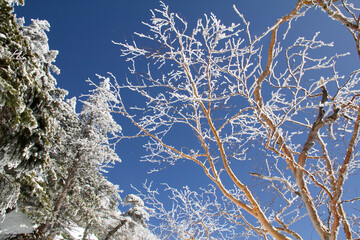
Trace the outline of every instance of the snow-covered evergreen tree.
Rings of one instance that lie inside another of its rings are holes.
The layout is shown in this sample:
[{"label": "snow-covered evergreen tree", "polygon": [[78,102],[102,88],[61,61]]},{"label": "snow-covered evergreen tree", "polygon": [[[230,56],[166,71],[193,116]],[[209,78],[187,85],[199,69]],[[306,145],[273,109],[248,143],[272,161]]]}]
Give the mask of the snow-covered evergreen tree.
[{"label": "snow-covered evergreen tree", "polygon": [[[58,74],[58,69],[52,64],[58,52],[49,50],[45,31],[48,30],[49,24],[45,21],[34,20],[30,26],[23,26],[24,20],[15,18],[13,14],[13,1],[0,0],[0,7],[0,84],[0,216],[4,215],[6,210],[15,208],[21,190],[21,186],[35,168],[40,168],[49,161],[50,147],[56,140],[56,132],[53,115],[54,109],[62,100],[66,93],[64,90],[56,88],[56,80],[52,75],[50,69],[55,70]],[[36,184],[28,182],[29,185]]]},{"label": "snow-covered evergreen tree", "polygon": [[[51,156],[54,160],[53,170],[57,179],[56,181],[52,179],[48,182],[58,182],[50,186],[54,186],[54,194],[51,195],[53,205],[46,221],[47,222],[38,229],[45,234],[55,234],[60,232],[68,226],[74,223],[85,228],[89,228],[96,232],[100,233],[105,225],[101,223],[101,212],[105,211],[110,212],[116,211],[118,196],[117,188],[105,179],[101,171],[110,164],[120,161],[110,140],[114,139],[120,134],[121,128],[112,118],[108,109],[111,99],[106,94],[106,81],[104,81],[88,95],[88,99],[83,101],[84,107],[78,118],[75,112],[75,99],[70,100],[63,110],[59,112],[59,123],[63,132],[58,149]],[[108,203],[104,206],[104,201]]]},{"label": "snow-covered evergreen tree", "polygon": [[[149,216],[142,200],[133,194],[126,197],[125,203],[133,206],[125,213],[121,213],[118,208],[120,199],[118,187],[107,180],[103,174],[106,169],[121,160],[115,151],[115,146],[121,134],[121,128],[111,116],[112,106],[118,103],[109,79],[100,77],[99,85],[88,79],[90,85],[94,87],[84,98],[82,111],[78,114],[76,110],[76,98],[65,100],[67,92],[56,87],[56,80],[51,73],[59,73],[59,69],[53,65],[58,51],[50,50],[46,33],[50,26],[46,20],[33,20],[29,26],[24,25],[24,20],[14,17],[12,5],[24,2],[20,1],[0,0],[0,140],[0,221],[11,215],[21,216],[23,220],[34,225],[35,231],[30,234],[31,226],[25,231],[14,231],[6,236],[2,235],[0,223],[0,239],[45,239],[61,238],[87,239],[88,236],[121,239],[153,239],[154,237],[145,226]],[[84,231],[78,236],[74,236],[74,229]]]},{"label": "snow-covered evergreen tree", "polygon": [[118,239],[131,240],[153,240],[158,239],[148,230],[146,223],[149,219],[150,215],[149,213],[150,209],[145,206],[143,201],[138,195],[130,194],[125,198],[124,203],[126,205],[131,205],[130,209],[126,212],[121,214],[118,219],[116,223],[108,233],[104,236],[104,240]]},{"label": "snow-covered evergreen tree", "polygon": [[[60,73],[53,63],[58,52],[49,50],[46,32],[50,28],[48,21],[32,20],[32,25],[26,26],[23,19],[17,19],[13,14],[13,1],[0,0],[1,19],[0,34],[0,199],[0,214],[3,220],[6,213],[14,209],[24,212],[29,219],[39,227],[35,233],[26,237],[31,238],[66,235],[73,226],[82,227],[90,234],[103,235],[107,230],[109,221],[119,215],[118,204],[119,199],[118,188],[107,180],[101,172],[108,166],[120,160],[114,149],[115,140],[122,128],[113,120],[109,112],[110,102],[115,98],[108,94],[106,80],[91,92],[84,101],[84,108],[80,115],[75,112],[76,98],[64,101],[67,91],[56,88],[56,81],[51,72]],[[14,234],[19,238],[24,236]]]}]

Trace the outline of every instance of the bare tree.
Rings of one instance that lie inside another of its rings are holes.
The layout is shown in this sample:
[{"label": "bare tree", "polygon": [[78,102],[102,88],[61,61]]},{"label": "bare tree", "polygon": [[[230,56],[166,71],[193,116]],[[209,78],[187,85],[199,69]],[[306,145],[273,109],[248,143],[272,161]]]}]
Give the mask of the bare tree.
[{"label": "bare tree", "polygon": [[[291,12],[278,20],[260,36],[252,36],[249,24],[241,13],[234,7],[241,24],[224,25],[215,15],[206,15],[191,29],[186,21],[178,15],[170,12],[168,6],[161,2],[161,9],[152,11],[151,23],[145,23],[149,28],[150,34],[135,33],[142,39],[151,42],[152,48],[141,47],[135,42],[115,43],[122,47],[122,55],[131,63],[130,72],[137,75],[137,80],[128,79],[124,84],[113,81],[111,87],[119,101],[110,108],[129,119],[139,131],[135,136],[147,136],[149,140],[145,147],[149,152],[145,160],[162,165],[173,164],[180,159],[188,160],[200,166],[206,175],[228,201],[236,207],[228,213],[224,207],[216,209],[231,222],[266,239],[270,236],[276,239],[302,239],[302,233],[295,230],[294,225],[300,219],[309,219],[321,239],[337,239],[340,235],[349,240],[359,236],[357,221],[348,205],[358,202],[359,196],[350,191],[345,197],[342,192],[352,184],[345,185],[347,178],[359,170],[359,145],[360,101],[359,70],[355,70],[347,76],[337,71],[336,62],[347,54],[323,55],[316,50],[334,46],[318,39],[318,33],[309,39],[299,37],[295,42],[279,41],[277,36],[281,30],[285,37],[291,29],[291,21],[305,14],[311,8],[321,8],[332,18],[344,24],[354,37],[359,53],[359,8],[349,1],[299,0]],[[271,194],[278,196],[275,202],[268,203],[270,198],[259,193],[259,189],[244,183],[251,176],[275,191]],[[181,146],[167,137],[174,134],[176,127],[194,132],[188,138],[189,146]],[[122,99],[121,91],[130,90],[145,101],[141,106],[131,106]],[[260,169],[246,174],[238,168],[248,160],[265,163]],[[263,151],[265,159],[252,158],[255,151]],[[267,42],[266,37],[270,37],[270,43],[264,47]],[[201,236],[210,239],[210,234]]]},{"label": "bare tree", "polygon": [[246,239],[246,237],[257,235],[267,235],[262,232],[250,231],[244,231],[243,227],[248,228],[250,227],[243,222],[238,220],[241,215],[239,215],[239,209],[227,198],[218,194],[215,186],[211,185],[206,188],[201,188],[200,191],[192,191],[188,186],[184,186],[181,190],[171,187],[167,184],[162,184],[166,187],[164,193],[161,193],[162,197],[167,192],[169,197],[170,207],[158,199],[160,194],[158,189],[154,190],[151,183],[144,183],[145,192],[136,189],[147,204],[152,207],[152,217],[161,222],[161,224],[155,224],[151,226],[152,230],[156,233],[160,239],[169,239],[173,238],[180,239]]}]

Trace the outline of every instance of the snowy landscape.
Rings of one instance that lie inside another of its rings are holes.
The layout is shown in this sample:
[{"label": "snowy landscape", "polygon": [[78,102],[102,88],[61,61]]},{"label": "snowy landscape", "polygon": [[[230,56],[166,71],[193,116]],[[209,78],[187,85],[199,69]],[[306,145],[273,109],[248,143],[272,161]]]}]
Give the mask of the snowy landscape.
[{"label": "snowy landscape", "polygon": [[[0,240],[23,239],[115,240],[196,239],[360,239],[360,151],[359,147],[360,109],[360,4],[354,0],[323,0],[273,1],[257,0],[252,3],[229,1],[229,8],[198,10],[190,1],[147,1],[139,0],[112,4],[125,4],[119,13],[102,11],[100,7],[95,18],[100,25],[105,15],[126,14],[132,5],[139,12],[136,18],[145,17],[142,11],[147,11],[146,20],[141,20],[127,37],[107,40],[118,52],[117,60],[96,55],[103,63],[98,70],[87,67],[78,71],[90,71],[87,80],[69,78],[67,84],[61,82],[63,69],[78,67],[57,60],[62,53],[51,46],[50,21],[38,18],[35,11],[30,22],[19,13],[30,3],[19,0],[0,0]],[[97,47],[86,42],[87,35],[81,33],[79,20],[79,36],[69,34],[76,45],[77,37],[91,50]],[[121,22],[120,29],[131,26],[129,15],[128,22]],[[219,2],[211,0],[207,7],[219,6]],[[99,31],[104,28],[94,26],[89,31]],[[84,8],[94,9],[90,0]],[[115,61],[121,70],[111,69]],[[85,52],[81,57],[85,60],[91,56]],[[248,19],[252,19],[257,25],[253,26]],[[193,4],[204,5],[204,0]],[[145,9],[149,4],[155,8]]]}]

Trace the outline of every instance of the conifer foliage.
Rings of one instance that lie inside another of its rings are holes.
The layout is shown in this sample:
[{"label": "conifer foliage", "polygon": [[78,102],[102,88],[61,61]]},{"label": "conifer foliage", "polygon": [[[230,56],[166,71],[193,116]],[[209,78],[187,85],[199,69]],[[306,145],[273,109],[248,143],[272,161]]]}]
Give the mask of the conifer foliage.
[{"label": "conifer foliage", "polygon": [[[0,0],[0,162],[0,220],[4,222],[8,213],[20,210],[33,224],[33,231],[9,233],[5,237],[0,226],[0,238],[17,239],[52,239],[56,238],[73,239],[86,239],[91,236],[93,240],[107,235],[109,239],[118,239],[119,234],[126,237],[139,229],[152,237],[149,231],[145,229],[147,217],[133,213],[122,213],[117,209],[120,199],[118,187],[107,180],[103,174],[106,168],[121,161],[115,151],[115,145],[121,134],[121,128],[112,117],[110,109],[116,98],[111,92],[108,79],[100,79],[99,84],[89,81],[93,88],[87,95],[83,96],[82,111],[78,114],[76,110],[76,98],[65,100],[68,91],[58,88],[53,74],[61,72],[54,64],[58,51],[50,50],[46,33],[51,26],[44,20],[34,20],[27,26],[22,19],[16,18],[13,13],[13,4],[21,2],[6,0]],[[124,220],[123,228],[114,230],[114,226]],[[133,196],[137,203],[143,202],[138,197]],[[81,233],[74,237],[74,232]]]},{"label": "conifer foliage", "polygon": [[49,69],[59,70],[52,65],[58,52],[49,50],[47,43],[47,38],[44,30],[48,30],[49,24],[45,21],[34,20],[31,26],[23,26],[23,20],[15,18],[12,12],[12,8],[7,1],[0,1],[0,13],[1,23],[0,32],[1,38],[0,61],[0,149],[1,197],[7,199],[0,201],[0,215],[4,214],[6,209],[15,207],[16,200],[20,190],[19,179],[37,166],[41,166],[49,160],[50,144],[56,141],[53,115],[54,109],[65,94],[65,90],[55,88],[56,82]]}]

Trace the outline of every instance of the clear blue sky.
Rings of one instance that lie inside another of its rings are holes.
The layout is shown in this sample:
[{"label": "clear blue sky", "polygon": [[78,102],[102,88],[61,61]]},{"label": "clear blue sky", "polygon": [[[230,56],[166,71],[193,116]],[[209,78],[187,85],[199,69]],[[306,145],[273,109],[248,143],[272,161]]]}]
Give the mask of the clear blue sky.
[{"label": "clear blue sky", "polygon": [[[69,91],[69,96],[79,96],[86,93],[89,88],[85,80],[89,78],[96,79],[95,74],[106,75],[107,72],[112,72],[119,81],[130,75],[127,72],[127,63],[120,56],[119,47],[111,43],[111,39],[118,42],[133,38],[133,31],[146,32],[147,28],[140,23],[148,20],[151,15],[149,9],[159,8],[159,2],[155,0],[90,0],[86,1],[66,0],[27,0],[24,7],[17,7],[16,12],[19,17],[24,16],[28,25],[31,18],[46,19],[52,26],[48,34],[50,49],[60,50],[55,64],[61,69],[61,74],[57,76],[58,86]],[[296,4],[297,0],[166,0],[166,4],[170,5],[170,9],[178,13],[188,21],[193,23],[205,13],[212,12],[227,24],[238,21],[238,17],[233,10],[234,3],[250,22],[253,34],[258,35],[279,18],[289,12]],[[118,146],[118,152],[123,161],[110,171],[109,178],[113,182],[125,190],[123,197],[130,192],[129,183],[139,188],[146,178],[159,182],[166,182],[173,186],[191,185],[196,188],[203,184],[205,179],[199,167],[189,163],[179,162],[178,166],[170,167],[155,175],[147,176],[146,171],[153,167],[149,164],[138,162],[143,152],[141,144],[134,141],[126,141]],[[334,41],[340,47],[339,52],[353,51],[354,47],[349,35],[338,23],[328,20],[319,9],[312,17],[304,18],[293,24],[295,29],[296,25],[300,26],[289,38],[295,38],[297,34],[311,36],[316,32],[321,30],[320,38],[327,41]],[[179,169],[187,168],[186,174],[180,173]],[[125,130],[128,126],[122,126]]]},{"label": "clear blue sky", "polygon": [[[31,18],[46,19],[52,26],[48,34],[50,49],[60,50],[55,64],[61,69],[61,74],[56,76],[59,86],[69,91],[69,97],[85,94],[89,88],[85,80],[89,78],[96,79],[95,74],[106,75],[107,72],[112,72],[119,81],[128,75],[127,70],[128,65],[120,56],[119,46],[112,44],[111,40],[117,41],[132,40],[134,30],[140,32],[148,30],[142,25],[141,21],[148,21],[151,15],[150,9],[159,8],[159,0],[108,0],[104,1],[92,0],[87,1],[27,0],[24,7],[17,7],[16,12],[19,17],[24,16],[28,25]],[[274,23],[276,19],[287,13],[297,1],[281,0],[270,1],[266,0],[251,1],[247,0],[227,0],[223,1],[215,0],[169,0],[164,2],[169,5],[171,10],[177,12],[189,22],[195,23],[205,13],[213,12],[226,23],[238,22],[238,17],[233,10],[234,3],[250,22],[254,33],[261,33],[270,23]],[[118,164],[110,173],[110,179],[127,192],[128,187],[130,183],[139,186],[147,178],[146,171],[153,167],[146,163],[139,164],[139,160],[143,152],[140,144],[128,141],[118,146],[118,151],[123,161],[122,164]],[[189,171],[187,176],[178,174],[177,167],[187,167],[188,163],[183,166],[171,167],[154,176],[149,176],[160,182],[167,182],[179,186],[185,183],[197,182]],[[200,178],[201,174],[194,175]]]}]

